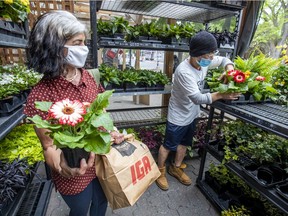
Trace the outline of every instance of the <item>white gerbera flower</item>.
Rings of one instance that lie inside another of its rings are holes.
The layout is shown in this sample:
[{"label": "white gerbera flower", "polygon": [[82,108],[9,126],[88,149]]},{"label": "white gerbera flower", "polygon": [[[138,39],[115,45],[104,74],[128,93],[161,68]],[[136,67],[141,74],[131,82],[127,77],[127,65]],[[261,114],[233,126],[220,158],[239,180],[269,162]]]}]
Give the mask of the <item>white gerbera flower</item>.
[{"label": "white gerbera flower", "polygon": [[80,101],[76,100],[72,101],[68,99],[64,99],[64,100],[54,103],[48,111],[49,112],[49,116],[58,120],[60,124],[66,125],[65,124],[69,125],[74,126],[78,123],[83,121],[84,119],[82,115],[86,114],[86,110],[84,106]]}]

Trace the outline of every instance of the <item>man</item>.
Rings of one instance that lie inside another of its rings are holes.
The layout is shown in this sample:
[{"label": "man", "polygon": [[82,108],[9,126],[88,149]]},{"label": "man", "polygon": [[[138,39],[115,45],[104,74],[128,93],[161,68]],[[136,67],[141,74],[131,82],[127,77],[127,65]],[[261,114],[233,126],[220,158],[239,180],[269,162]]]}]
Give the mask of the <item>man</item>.
[{"label": "man", "polygon": [[165,137],[164,143],[160,147],[158,155],[158,165],[161,175],[156,181],[156,184],[163,190],[168,190],[169,186],[166,177],[166,168],[165,163],[170,151],[176,151],[174,163],[169,166],[168,173],[177,179],[181,183],[185,185],[191,185],[192,181],[185,173],[181,167],[182,162],[186,153],[187,146],[191,146],[193,135],[195,128],[195,119],[200,115],[200,104],[210,104],[214,101],[221,99],[236,99],[240,95],[237,93],[218,93],[220,92],[202,94],[201,90],[203,87],[204,79],[209,68],[222,67],[226,70],[234,70],[234,65],[227,57],[215,56],[217,49],[217,41],[213,35],[205,31],[201,31],[191,38],[189,52],[190,58],[184,60],[176,69],[174,76],[173,86],[169,103]]}]

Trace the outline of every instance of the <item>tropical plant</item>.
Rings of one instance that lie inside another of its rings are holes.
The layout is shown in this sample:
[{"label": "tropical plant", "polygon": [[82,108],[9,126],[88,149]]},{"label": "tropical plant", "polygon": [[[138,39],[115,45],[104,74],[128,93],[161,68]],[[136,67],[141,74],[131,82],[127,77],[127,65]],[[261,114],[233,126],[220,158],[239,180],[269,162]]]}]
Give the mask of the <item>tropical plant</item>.
[{"label": "tropical plant", "polygon": [[53,139],[53,143],[59,148],[63,148],[67,147],[73,149],[77,147],[83,149],[88,152],[94,152],[98,154],[104,154],[109,152],[110,148],[111,137],[109,131],[113,130],[113,123],[109,114],[103,110],[109,105],[109,98],[112,94],[113,91],[105,91],[105,92],[98,94],[96,99],[91,104],[87,102],[81,103],[79,100],[71,101],[67,99],[53,103],[51,102],[35,102],[36,108],[40,110],[48,113],[48,118],[44,120],[38,115],[27,118],[36,124],[37,128],[44,128],[49,129],[48,135]]},{"label": "tropical plant", "polygon": [[13,22],[24,21],[26,20],[28,15],[30,11],[30,5],[29,0],[2,0],[4,1],[0,1],[0,17],[5,18],[11,19]]}]

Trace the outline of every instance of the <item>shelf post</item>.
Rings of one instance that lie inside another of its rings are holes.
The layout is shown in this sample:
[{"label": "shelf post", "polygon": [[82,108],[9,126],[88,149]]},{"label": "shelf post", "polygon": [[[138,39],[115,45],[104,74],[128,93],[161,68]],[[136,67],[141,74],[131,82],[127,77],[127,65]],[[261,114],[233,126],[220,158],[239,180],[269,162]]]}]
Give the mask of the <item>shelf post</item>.
[{"label": "shelf post", "polygon": [[92,66],[93,68],[97,68],[98,67],[98,63],[97,42],[97,13],[96,15],[97,9],[97,0],[90,0],[90,16],[91,34],[91,40],[92,58]]}]

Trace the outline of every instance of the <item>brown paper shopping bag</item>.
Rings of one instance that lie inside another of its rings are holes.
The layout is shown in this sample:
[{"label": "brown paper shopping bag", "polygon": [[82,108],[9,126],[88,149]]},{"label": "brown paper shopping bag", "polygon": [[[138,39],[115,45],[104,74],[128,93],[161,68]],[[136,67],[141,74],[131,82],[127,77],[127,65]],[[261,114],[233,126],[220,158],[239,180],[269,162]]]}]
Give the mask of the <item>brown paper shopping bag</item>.
[{"label": "brown paper shopping bag", "polygon": [[111,146],[111,151],[107,154],[101,155],[97,155],[95,160],[96,166],[96,174],[105,193],[111,208],[115,209],[132,206],[148,188],[160,175],[159,169],[152,156],[147,146],[141,142],[132,138],[118,145],[115,144]]}]

